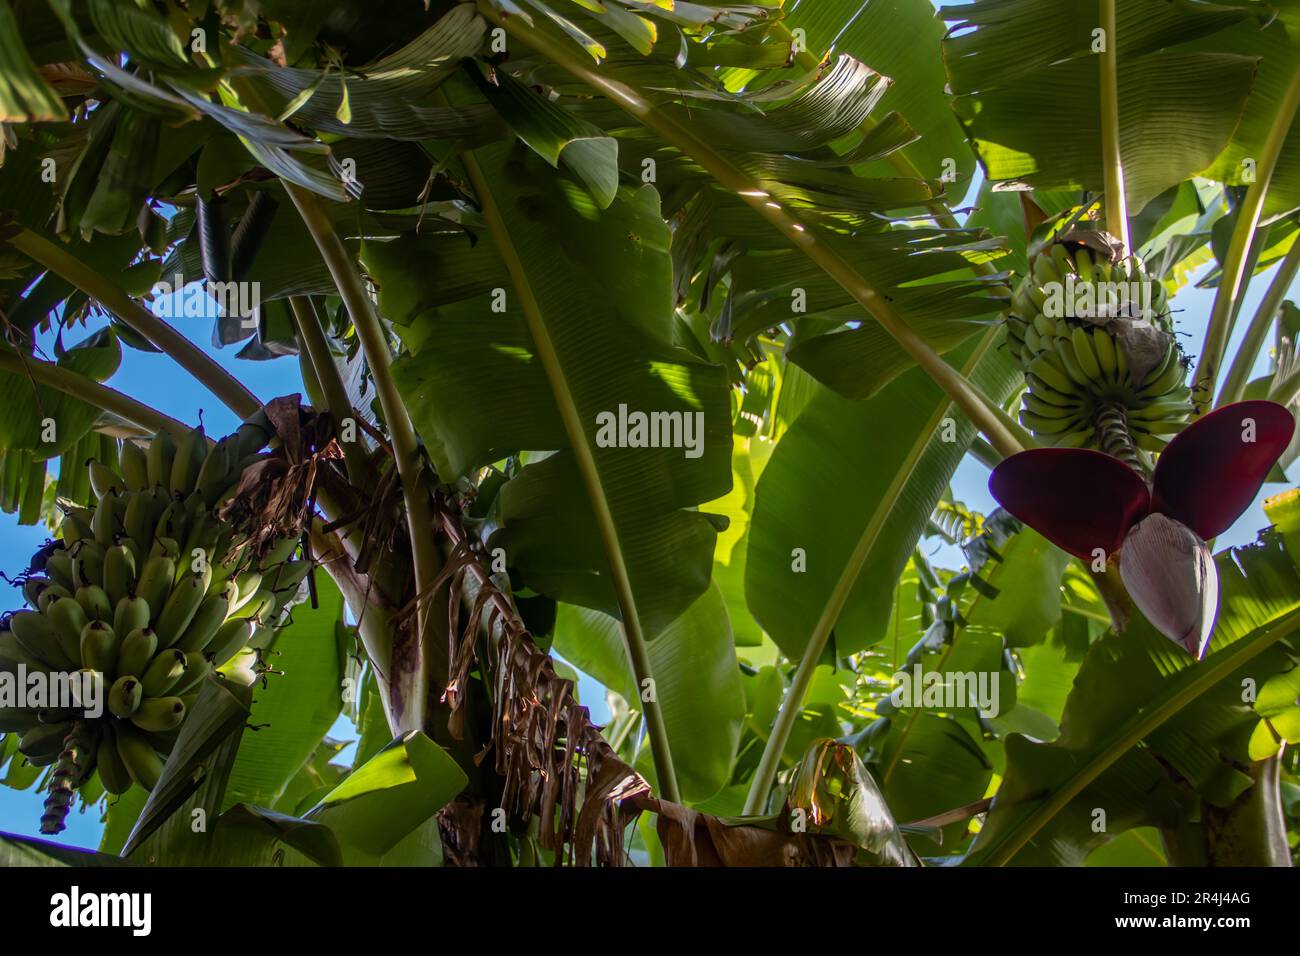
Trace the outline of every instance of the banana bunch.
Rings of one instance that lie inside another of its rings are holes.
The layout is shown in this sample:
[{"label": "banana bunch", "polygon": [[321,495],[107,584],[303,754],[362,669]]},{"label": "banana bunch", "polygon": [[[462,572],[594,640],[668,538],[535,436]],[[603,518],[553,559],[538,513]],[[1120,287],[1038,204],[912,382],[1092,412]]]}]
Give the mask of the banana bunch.
[{"label": "banana bunch", "polygon": [[1058,238],[1032,257],[1030,272],[1021,282],[1004,317],[1009,350],[1023,370],[1029,387],[1022,400],[1020,421],[1035,434],[1061,447],[1100,446],[1098,418],[1106,412],[1122,411],[1135,446],[1156,453],[1185,425],[1191,413],[1190,390],[1185,384],[1187,367],[1174,339],[1167,292],[1136,258],[1116,259],[1101,234],[1074,232]]},{"label": "banana bunch", "polygon": [[[69,707],[0,709],[0,733],[20,733],[19,749],[33,765],[54,765],[41,831],[59,833],[74,793],[96,770],[105,791],[119,795],[135,784],[151,790],[204,679],[275,623],[310,569],[310,561],[290,560],[298,542],[284,539],[256,565],[238,546],[235,532],[216,516],[217,508],[232,496],[245,467],[262,458],[267,433],[256,424],[246,424],[236,433],[210,447],[200,426],[178,443],[165,433],[155,436],[146,447],[124,442],[118,472],[93,459],[88,464],[95,507],[66,509],[58,540],[38,553],[22,585],[28,608],[11,613],[0,625],[0,671],[67,675],[77,697]],[[90,681],[96,681],[100,693],[89,697]]]}]

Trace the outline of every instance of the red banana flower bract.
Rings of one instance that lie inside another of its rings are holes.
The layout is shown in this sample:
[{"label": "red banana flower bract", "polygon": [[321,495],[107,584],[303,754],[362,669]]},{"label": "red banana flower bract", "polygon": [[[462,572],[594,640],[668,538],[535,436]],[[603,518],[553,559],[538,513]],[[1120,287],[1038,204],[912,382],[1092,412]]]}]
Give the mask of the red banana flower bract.
[{"label": "red banana flower bract", "polygon": [[1066,551],[1088,562],[1119,553],[1120,573],[1134,601],[1156,628],[1198,658],[1204,654],[1217,608],[1217,573],[1206,541],[1226,531],[1254,500],[1269,472],[1291,440],[1296,421],[1285,407],[1269,401],[1246,401],[1223,407],[1179,432],[1161,454],[1150,482],[1116,457],[1088,449],[1046,448],[1029,450],[1009,457],[995,468],[989,482],[990,492],[1011,514]]}]

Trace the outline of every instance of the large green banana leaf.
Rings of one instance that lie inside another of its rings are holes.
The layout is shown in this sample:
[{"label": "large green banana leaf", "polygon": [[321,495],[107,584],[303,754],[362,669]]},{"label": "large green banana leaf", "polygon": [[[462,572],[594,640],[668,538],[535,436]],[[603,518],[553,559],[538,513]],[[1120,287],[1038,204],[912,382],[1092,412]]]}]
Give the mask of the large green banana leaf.
[{"label": "large green banana leaf", "polygon": [[[901,375],[869,401],[854,402],[825,391],[814,398],[777,447],[758,484],[746,569],[747,593],[755,617],[787,656],[799,658],[815,625],[835,602],[843,605],[833,616],[835,652],[846,655],[882,640],[892,605],[894,585],[973,435],[973,429],[951,408],[947,399],[918,369]],[[995,332],[954,352],[950,360],[997,402],[1008,398],[1018,375],[1006,355],[994,346]]]},{"label": "large green banana leaf", "polygon": [[222,809],[240,803],[271,808],[338,718],[342,706],[347,656],[351,649],[346,633],[337,627],[343,616],[343,598],[337,586],[326,575],[316,573],[318,607],[314,609],[306,602],[289,608],[290,623],[276,631],[271,646],[263,650],[266,665],[278,673],[268,674],[254,695],[249,723],[259,729],[245,735],[231,773]]},{"label": "large green banana leaf", "polygon": [[[681,613],[706,589],[716,531],[708,516],[687,509],[725,494],[730,484],[730,416],[724,373],[672,344],[673,283],[668,236],[654,188],[623,189],[603,212],[582,185],[518,145],[485,148],[476,154],[505,231],[493,230],[492,241],[511,271],[511,286],[430,311],[415,308],[423,288],[436,289],[442,276],[424,272],[425,286],[398,278],[391,266],[402,258],[406,237],[386,247],[369,243],[362,256],[381,288],[380,306],[385,315],[414,323],[402,333],[411,352],[394,364],[394,375],[440,475],[447,481],[518,451],[557,452],[523,468],[499,493],[499,529],[492,540],[529,585],[555,598],[611,613],[619,613],[610,577],[611,545],[627,569],[643,626],[653,636]],[[600,447],[603,415],[620,416],[620,410],[675,413],[685,423],[702,422],[695,449]],[[598,485],[613,516],[613,529],[603,529],[590,493]],[[540,350],[530,326],[542,330],[546,341]]]},{"label": "large green banana leaf", "polygon": [[921,138],[902,152],[927,179],[948,176],[961,183],[969,179],[974,169],[973,156],[948,105],[947,80],[941,62],[935,57],[918,55],[918,48],[936,49],[945,31],[929,0],[821,0],[791,5],[782,20],[791,30],[803,29],[810,52],[819,55],[826,50],[848,53],[894,82],[881,103],[882,111],[896,111]]},{"label": "large green banana leaf", "polygon": [[[1077,864],[1093,849],[1129,827],[1176,824],[1190,812],[1192,791],[1175,786],[1157,755],[1209,790],[1206,799],[1229,800],[1245,785],[1229,762],[1217,754],[1220,747],[1239,760],[1248,758],[1249,730],[1235,745],[1227,732],[1243,720],[1258,721],[1242,703],[1243,680],[1259,683],[1288,668],[1300,622],[1300,574],[1277,534],[1257,546],[1226,552],[1217,558],[1221,582],[1220,608],[1209,654],[1197,663],[1138,617],[1123,635],[1110,635],[1093,645],[1080,669],[1061,721],[1061,736],[1050,745],[1013,734],[1007,741],[1007,772],[992,810],[968,859],[968,863]],[[1206,714],[1194,705],[1207,694],[1217,697],[1216,728],[1229,738],[1208,749],[1198,738],[1207,730]]]},{"label": "large green banana leaf", "polygon": [[[0,449],[30,451],[34,459],[43,460],[59,456],[75,445],[100,418],[102,410],[47,386],[37,385],[30,377],[4,372],[0,374]],[[65,351],[58,361],[58,365],[98,381],[104,381],[116,371],[121,359],[120,345],[111,329],[104,329]]]},{"label": "large green banana leaf", "polygon": [[[1080,188],[1099,191],[1104,184],[1100,138],[1099,58],[1093,50],[1098,16],[1096,2],[981,0],[942,9],[954,30],[943,46],[956,112],[992,180],[1043,188]],[[1121,144],[1129,209],[1135,215],[1155,196],[1211,165],[1231,140],[1250,95],[1257,64],[1253,58],[1225,53],[1185,52],[1178,46],[1263,13],[1242,4],[1173,4],[1153,0],[1119,3],[1118,46]]]}]

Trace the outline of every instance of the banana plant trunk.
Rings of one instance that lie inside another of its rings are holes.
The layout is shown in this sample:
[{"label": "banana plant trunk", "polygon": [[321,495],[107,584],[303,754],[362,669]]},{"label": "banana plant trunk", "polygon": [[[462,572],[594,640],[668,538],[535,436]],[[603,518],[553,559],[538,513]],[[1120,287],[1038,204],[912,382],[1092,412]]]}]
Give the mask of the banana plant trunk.
[{"label": "banana plant trunk", "polygon": [[1200,821],[1162,831],[1168,863],[1174,866],[1234,867],[1291,867],[1293,863],[1288,843],[1280,790],[1281,754],[1252,765],[1250,772],[1255,783],[1226,808],[1203,804]]}]

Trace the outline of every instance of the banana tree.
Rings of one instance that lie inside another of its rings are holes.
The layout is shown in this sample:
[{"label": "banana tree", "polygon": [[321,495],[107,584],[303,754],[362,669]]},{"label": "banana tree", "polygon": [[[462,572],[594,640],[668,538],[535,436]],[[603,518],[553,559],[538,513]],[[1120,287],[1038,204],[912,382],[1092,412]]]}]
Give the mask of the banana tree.
[{"label": "banana tree", "polygon": [[[1248,547],[1212,547],[1297,456],[1294,281],[1300,261],[1300,4],[1147,0],[755,3],[517,0],[351,3],[0,0],[0,380],[0,508],[55,535],[15,578],[27,603],[0,628],[0,676],[77,674],[107,686],[107,710],[0,699],[0,783],[41,792],[51,836],[78,802],[105,817],[100,862],[350,865],[868,865],[1134,862],[1290,865],[1300,828],[1297,774],[1300,497],[1286,490],[1266,502],[1268,528]],[[124,349],[162,353],[240,424],[226,440],[151,407],[119,367]],[[302,395],[263,395],[195,340],[198,316],[242,362],[296,363]],[[1000,508],[985,515],[963,504],[961,484],[984,468]],[[1214,288],[1201,343],[1188,339],[1193,284]],[[27,864],[61,851],[5,836],[0,859]],[[329,730],[342,715],[358,728],[350,766]],[[1255,312],[1242,317],[1254,278],[1272,273]]]}]

